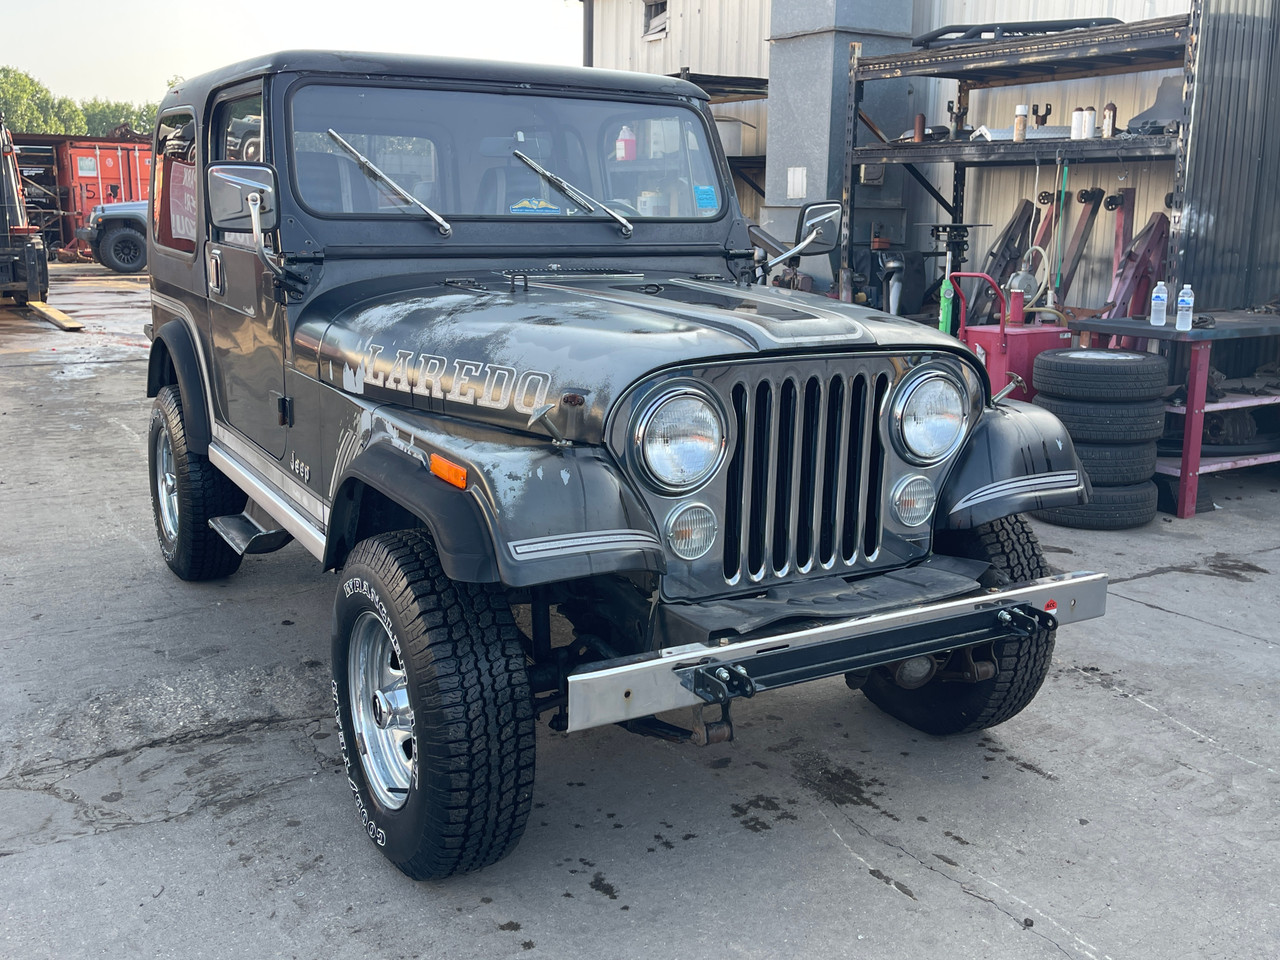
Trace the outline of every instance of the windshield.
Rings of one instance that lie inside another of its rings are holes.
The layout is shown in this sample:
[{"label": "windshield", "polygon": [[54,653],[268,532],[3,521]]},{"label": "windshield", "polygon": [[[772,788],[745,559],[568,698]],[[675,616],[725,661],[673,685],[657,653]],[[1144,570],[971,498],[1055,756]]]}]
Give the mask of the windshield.
[{"label": "windshield", "polygon": [[608,219],[606,211],[575,202],[515,155],[520,152],[626,218],[702,219],[719,216],[726,202],[699,112],[679,104],[654,104],[519,94],[308,84],[291,99],[293,169],[300,198],[313,212],[323,215],[422,215],[420,210],[388,186],[366,175],[327,131],[332,130],[413,197],[445,217]]}]

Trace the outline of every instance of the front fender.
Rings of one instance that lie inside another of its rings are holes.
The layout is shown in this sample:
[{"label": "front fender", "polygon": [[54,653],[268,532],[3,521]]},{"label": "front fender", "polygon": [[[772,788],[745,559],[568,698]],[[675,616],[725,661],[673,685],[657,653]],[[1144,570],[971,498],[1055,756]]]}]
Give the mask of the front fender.
[{"label": "front fender", "polygon": [[377,443],[361,452],[345,471],[338,485],[331,514],[323,564],[325,569],[337,567],[353,543],[355,521],[361,508],[357,491],[363,486],[374,490],[403,507],[423,522],[431,534],[444,571],[451,579],[468,582],[495,582],[500,578],[492,544],[484,519],[473,500],[462,491],[438,481],[419,459],[387,443]]},{"label": "front fender", "polygon": [[1006,400],[997,406],[984,410],[940,496],[935,528],[939,530],[967,529],[1019,512],[1086,503],[1090,492],[1088,477],[1077,457],[1070,437],[1060,421],[1046,410],[1028,403]]},{"label": "front fender", "polygon": [[[665,572],[665,558],[654,522],[606,452],[595,446],[555,446],[551,441],[416,412],[379,408],[373,412],[366,446],[342,475],[355,478],[378,489],[423,520],[434,535],[446,572],[457,580],[498,581],[510,587],[522,587],[623,571]],[[430,472],[432,453],[466,469],[466,489],[460,490]]]}]

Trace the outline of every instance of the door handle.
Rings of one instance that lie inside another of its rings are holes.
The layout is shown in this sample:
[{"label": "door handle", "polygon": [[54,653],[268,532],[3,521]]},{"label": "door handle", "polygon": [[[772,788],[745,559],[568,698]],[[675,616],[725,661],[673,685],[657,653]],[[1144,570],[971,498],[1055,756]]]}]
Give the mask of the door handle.
[{"label": "door handle", "polygon": [[225,295],[225,277],[223,269],[221,250],[211,248],[208,252],[208,286],[211,293],[221,295]]}]

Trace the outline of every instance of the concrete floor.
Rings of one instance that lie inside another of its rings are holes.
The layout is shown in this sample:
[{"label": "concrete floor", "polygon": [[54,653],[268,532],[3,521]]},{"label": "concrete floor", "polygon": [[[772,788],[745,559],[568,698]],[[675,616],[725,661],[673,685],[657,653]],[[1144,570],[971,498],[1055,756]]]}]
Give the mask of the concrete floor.
[{"label": "concrete floor", "polygon": [[1063,628],[1046,687],[1022,716],[982,734],[937,740],[889,720],[835,679],[763,696],[736,706],[737,742],[703,749],[641,739],[611,727],[566,737],[542,728],[534,814],[521,847],[497,866],[440,884],[412,883],[388,865],[364,837],[340,766],[328,683],[329,616],[335,582],[298,546],[251,560],[228,581],[194,586],[174,579],[158,555],[146,487],[145,282],[85,267],[57,268],[49,302],[87,324],[83,334],[62,333],[22,312],[0,309],[0,958],[201,957],[904,958],[1247,958],[1280,955],[1280,728],[1274,691],[1280,656],[1280,470],[1264,468],[1224,476],[1204,490],[1222,509],[1182,521],[1162,515],[1145,529],[1109,534],[1038,527],[1051,560],[1064,569],[1105,569],[1114,578],[1107,618]]}]

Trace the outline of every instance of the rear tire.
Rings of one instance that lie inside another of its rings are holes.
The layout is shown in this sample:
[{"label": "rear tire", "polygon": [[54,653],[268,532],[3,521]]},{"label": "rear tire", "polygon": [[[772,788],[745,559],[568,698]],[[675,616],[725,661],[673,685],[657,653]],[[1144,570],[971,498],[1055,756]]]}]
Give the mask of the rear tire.
[{"label": "rear tire", "polygon": [[141,233],[126,226],[118,225],[109,228],[102,236],[97,247],[98,258],[102,264],[119,273],[131,274],[139,272],[145,268],[147,261],[146,239]]},{"label": "rear tire", "polygon": [[148,438],[150,488],[155,525],[163,557],[172,571],[184,580],[197,581],[227,577],[238,569],[242,559],[208,523],[211,518],[241,513],[248,497],[203,456],[189,450],[186,440],[180,392],[176,385],[162,387],[153,404]]},{"label": "rear tire", "polygon": [[[964,733],[991,727],[1009,720],[1027,706],[1039,690],[1048,671],[1055,642],[1055,631],[1041,631],[1027,638],[1006,638],[989,645],[998,670],[994,678],[976,683],[943,682],[935,678],[916,690],[898,686],[885,668],[873,669],[862,688],[865,696],[885,713],[923,732],[936,735]],[[973,530],[939,533],[935,549],[939,553],[984,560],[991,563],[996,581],[1014,584],[1047,576],[1051,573],[1034,532],[1023,518],[1016,516],[994,520]]]},{"label": "rear tire", "polygon": [[513,849],[522,835],[532,806],[536,737],[532,695],[517,629],[504,595],[489,585],[454,582],[444,574],[431,539],[424,531],[401,531],[363,540],[349,555],[335,602],[332,654],[334,697],[343,758],[364,829],[381,851],[400,871],[417,880],[438,879],[491,865]]}]

